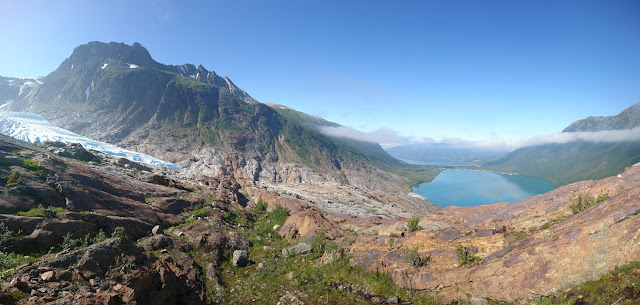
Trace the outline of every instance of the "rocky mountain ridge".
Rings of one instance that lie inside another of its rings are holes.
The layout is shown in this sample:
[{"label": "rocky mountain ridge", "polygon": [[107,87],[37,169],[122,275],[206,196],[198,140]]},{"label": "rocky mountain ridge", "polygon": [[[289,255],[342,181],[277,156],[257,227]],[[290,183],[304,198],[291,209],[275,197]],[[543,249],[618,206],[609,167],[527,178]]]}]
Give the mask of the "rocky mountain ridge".
[{"label": "rocky mountain ridge", "polygon": [[579,120],[571,124],[562,131],[564,132],[583,132],[592,131],[615,130],[633,129],[640,126],[640,102],[625,109],[615,116],[591,116],[585,119]]},{"label": "rocky mountain ridge", "polygon": [[186,176],[217,175],[221,168],[233,167],[231,174],[247,179],[272,185],[284,183],[331,182],[351,185],[370,191],[380,190],[397,194],[396,203],[410,202],[408,206],[417,206],[419,199],[406,196],[405,179],[392,170],[405,166],[386,154],[377,144],[343,140],[325,136],[317,130],[254,100],[230,80],[204,68],[188,64],[180,66],[163,65],[153,60],[146,49],[138,44],[108,43],[92,42],[76,48],[72,55],[27,94],[22,95],[8,106],[9,110],[35,112],[59,126],[85,136],[151,155],[182,167]]}]

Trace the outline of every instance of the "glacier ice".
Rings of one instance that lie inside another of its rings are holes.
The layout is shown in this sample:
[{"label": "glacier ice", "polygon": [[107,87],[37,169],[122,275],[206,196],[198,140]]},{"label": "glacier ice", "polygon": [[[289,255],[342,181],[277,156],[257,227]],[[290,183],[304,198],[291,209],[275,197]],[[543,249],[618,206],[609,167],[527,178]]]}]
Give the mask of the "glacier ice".
[{"label": "glacier ice", "polygon": [[103,152],[107,154],[128,159],[134,161],[153,165],[162,166],[170,169],[179,170],[180,168],[173,164],[153,157],[148,155],[132,151],[110,144],[94,140],[88,138],[74,133],[68,130],[58,127],[36,114],[0,110],[0,133],[11,137],[31,143],[37,143],[49,141],[54,141],[66,143],[78,143],[87,149],[92,149]]}]

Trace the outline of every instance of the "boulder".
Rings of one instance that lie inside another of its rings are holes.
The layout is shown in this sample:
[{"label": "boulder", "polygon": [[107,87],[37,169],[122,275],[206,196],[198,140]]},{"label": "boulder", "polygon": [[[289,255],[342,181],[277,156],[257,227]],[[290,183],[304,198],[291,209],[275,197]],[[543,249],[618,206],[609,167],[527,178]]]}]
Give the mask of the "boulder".
[{"label": "boulder", "polygon": [[40,274],[40,279],[41,277],[42,281],[48,282],[54,280],[54,271],[47,271]]},{"label": "boulder", "polygon": [[153,251],[167,248],[172,247],[174,243],[172,239],[168,236],[163,234],[157,234],[159,235],[154,235],[146,239],[141,242],[141,246],[146,250],[149,251]]},{"label": "boulder", "polygon": [[163,231],[160,226],[161,225],[157,225],[153,227],[151,231],[153,235],[162,234],[163,232]]},{"label": "boulder", "polygon": [[239,267],[244,267],[248,265],[249,261],[249,255],[248,251],[244,250],[234,250],[233,255],[232,262],[234,266]]},{"label": "boulder", "polygon": [[312,251],[312,247],[308,243],[302,242],[298,244],[281,250],[284,257],[288,257],[290,255],[298,255],[310,253]]}]

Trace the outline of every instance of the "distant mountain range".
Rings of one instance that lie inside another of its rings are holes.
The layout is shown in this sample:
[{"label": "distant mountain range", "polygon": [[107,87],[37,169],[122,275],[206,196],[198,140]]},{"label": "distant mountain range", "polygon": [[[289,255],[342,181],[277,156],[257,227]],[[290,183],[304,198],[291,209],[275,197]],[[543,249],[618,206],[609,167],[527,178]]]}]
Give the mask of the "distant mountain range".
[{"label": "distant mountain range", "polygon": [[[487,162],[483,167],[492,170],[517,173],[522,175],[543,178],[552,181],[556,186],[560,186],[583,180],[600,179],[621,173],[624,169],[640,161],[640,141],[622,141],[610,143],[579,140],[563,144],[547,144],[520,148],[495,161]],[[616,116],[598,117],[590,117],[573,123],[563,130],[563,132],[593,132],[611,130],[631,130],[640,126],[640,103],[626,109]]]},{"label": "distant mountain range", "polygon": [[230,80],[204,68],[191,65],[166,65],[156,62],[141,44],[91,42],[80,46],[55,70],[28,91],[18,95],[15,100],[5,106],[7,110],[36,113],[60,127],[90,138],[110,143],[175,163],[180,167],[198,174],[215,175],[223,168],[232,167],[235,175],[251,180],[271,182],[300,182],[330,181],[349,184],[367,189],[396,193],[419,181],[429,181],[438,171],[434,169],[410,167],[387,154],[378,144],[328,136],[318,131],[318,126],[335,126],[339,125],[277,105],[267,105],[257,101]]},{"label": "distant mountain range", "polygon": [[409,163],[445,166],[480,166],[486,162],[506,155],[510,151],[503,149],[485,148],[463,147],[455,145],[443,143],[416,143],[412,144],[408,144],[387,148],[386,151],[394,157]]}]

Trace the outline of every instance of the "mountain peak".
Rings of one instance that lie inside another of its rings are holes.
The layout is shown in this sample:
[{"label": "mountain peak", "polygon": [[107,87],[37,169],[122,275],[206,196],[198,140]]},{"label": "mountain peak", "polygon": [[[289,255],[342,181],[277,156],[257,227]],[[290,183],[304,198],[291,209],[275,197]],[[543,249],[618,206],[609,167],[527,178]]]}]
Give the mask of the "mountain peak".
[{"label": "mountain peak", "polygon": [[585,119],[579,120],[573,123],[563,130],[563,132],[582,132],[591,131],[614,130],[632,129],[636,127],[640,126],[640,102],[627,108],[615,116],[591,116]]},{"label": "mountain peak", "polygon": [[74,66],[89,65],[102,65],[109,60],[117,60],[126,63],[140,65],[138,66],[156,67],[160,64],[153,60],[147,49],[137,42],[132,45],[128,45],[124,43],[119,43],[115,42],[105,43],[97,41],[93,41],[86,44],[76,47],[73,52],[67,63]]}]

